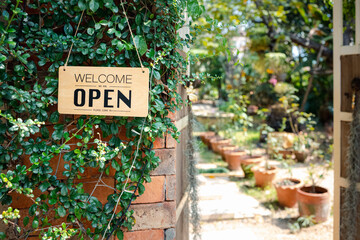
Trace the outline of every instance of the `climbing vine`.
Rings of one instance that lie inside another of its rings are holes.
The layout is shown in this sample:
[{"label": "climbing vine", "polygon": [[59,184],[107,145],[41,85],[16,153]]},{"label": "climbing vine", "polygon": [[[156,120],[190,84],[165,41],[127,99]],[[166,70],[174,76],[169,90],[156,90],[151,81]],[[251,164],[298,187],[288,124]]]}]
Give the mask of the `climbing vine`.
[{"label": "climbing vine", "polygon": [[[0,239],[24,239],[37,233],[43,239],[67,239],[77,234],[81,239],[105,239],[114,233],[121,240],[124,228],[131,229],[135,221],[129,206],[134,199],[145,191],[144,182],[151,182],[150,172],[158,166],[160,160],[151,148],[154,141],[169,133],[177,140],[179,134],[169,115],[181,107],[184,102],[176,91],[179,85],[185,85],[191,80],[186,75],[188,60],[179,53],[189,41],[189,36],[181,39],[178,35],[179,30],[185,23],[183,14],[187,12],[192,17],[198,16],[202,11],[196,0],[124,0],[124,5],[139,53],[145,67],[150,69],[149,115],[145,118],[60,115],[57,111],[58,68],[64,65],[71,45],[73,46],[68,66],[101,66],[136,67],[140,66],[121,6],[121,0],[5,0],[0,2],[0,105],[1,111],[0,134],[0,203],[9,208],[1,214],[2,221],[8,225],[7,232],[0,232]],[[14,196],[19,195],[32,202],[26,213],[12,207]],[[113,191],[104,203],[92,194],[100,183]],[[85,191],[82,179],[90,173],[99,177],[92,193]],[[115,187],[109,186],[101,179],[107,175],[116,179]],[[77,35],[73,36],[83,11],[83,16]]]}]

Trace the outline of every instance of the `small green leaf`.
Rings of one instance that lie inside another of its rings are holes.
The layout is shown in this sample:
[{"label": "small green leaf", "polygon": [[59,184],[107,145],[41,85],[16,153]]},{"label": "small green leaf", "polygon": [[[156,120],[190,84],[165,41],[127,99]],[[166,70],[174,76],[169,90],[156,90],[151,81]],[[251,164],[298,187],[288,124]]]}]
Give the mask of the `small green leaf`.
[{"label": "small green leaf", "polygon": [[112,122],[110,126],[111,133],[115,135],[118,133],[118,127],[116,123],[114,122]]},{"label": "small green leaf", "polygon": [[3,62],[7,59],[5,55],[1,54],[0,55],[0,62]]},{"label": "small green leaf", "polygon": [[119,240],[123,240],[124,236],[123,232],[122,231],[118,231],[116,235],[118,239]]},{"label": "small green leaf", "polygon": [[154,71],[154,75],[155,79],[156,79],[160,80],[161,78],[161,76],[159,72],[155,70]]},{"label": "small green leaf", "polygon": [[66,35],[73,35],[73,28],[70,23],[68,23],[64,25],[64,31]]},{"label": "small green leaf", "polygon": [[49,131],[46,127],[42,127],[40,131],[41,133],[43,138],[45,139],[49,138]]},{"label": "small green leaf", "polygon": [[26,227],[29,222],[29,218],[27,215],[23,220],[24,227],[25,225]]},{"label": "small green leaf", "polygon": [[90,0],[89,4],[89,8],[94,12],[96,12],[97,11],[99,7],[99,2],[98,4],[97,0]]},{"label": "small green leaf", "polygon": [[35,217],[32,223],[32,227],[35,229],[38,228],[39,224],[38,219],[39,218]]},{"label": "small green leaf", "polygon": [[51,123],[57,123],[59,120],[59,113],[60,112],[56,111],[52,113],[49,120]]},{"label": "small green leaf", "polygon": [[81,0],[78,2],[78,6],[81,10],[85,10],[86,8],[86,3],[82,0]]},{"label": "small green leaf", "polygon": [[108,34],[112,34],[115,33],[115,29],[113,28],[109,28],[107,32]]},{"label": "small green leaf", "polygon": [[68,194],[68,190],[66,186],[65,186],[61,188],[61,194],[62,196],[66,196]]},{"label": "small green leaf", "polygon": [[37,209],[37,204],[33,204],[29,209],[29,215],[32,216],[34,215]]},{"label": "small green leaf", "polygon": [[2,14],[4,18],[5,21],[8,21],[9,19],[9,13],[5,10],[3,10]]},{"label": "small green leaf", "polygon": [[55,205],[57,203],[57,199],[55,199],[51,198],[49,201],[50,206],[51,205]]},{"label": "small green leaf", "polygon": [[141,56],[145,54],[147,50],[147,44],[145,40],[142,36],[138,35],[137,34],[134,38],[135,44],[136,42],[136,46],[138,49],[139,53]]},{"label": "small green leaf", "polygon": [[39,190],[40,188],[41,192],[45,192],[50,186],[50,183],[48,182],[43,182],[43,183],[39,185]]},{"label": "small green leaf", "polygon": [[120,171],[121,169],[121,167],[118,162],[114,159],[112,162],[112,164],[111,164],[113,168],[117,171]]},{"label": "small green leaf", "polygon": [[64,217],[66,215],[66,211],[64,207],[62,206],[60,206],[57,210],[58,213],[60,217]]},{"label": "small green leaf", "polygon": [[88,27],[87,32],[89,35],[93,35],[94,33],[94,28],[89,28]]},{"label": "small green leaf", "polygon": [[142,19],[141,15],[139,14],[138,15],[137,14],[135,18],[135,22],[137,25],[141,25]]},{"label": "small green leaf", "polygon": [[81,212],[82,210],[78,207],[80,206],[76,206],[75,209],[75,215],[80,221],[81,219],[82,213]]}]

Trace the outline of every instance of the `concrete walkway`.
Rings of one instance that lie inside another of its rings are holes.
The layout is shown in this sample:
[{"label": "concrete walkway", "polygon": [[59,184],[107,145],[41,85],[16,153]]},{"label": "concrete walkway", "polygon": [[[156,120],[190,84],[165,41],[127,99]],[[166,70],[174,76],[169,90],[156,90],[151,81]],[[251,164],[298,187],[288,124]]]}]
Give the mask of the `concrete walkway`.
[{"label": "concrete walkway", "polygon": [[[331,217],[324,223],[316,225],[312,227],[303,229],[299,232],[295,234],[290,233],[288,224],[291,219],[295,219],[298,215],[297,207],[290,209],[286,208],[279,211],[273,212],[266,208],[256,199],[242,192],[236,182],[230,180],[229,176],[235,177],[233,173],[226,174],[209,174],[198,176],[199,184],[199,206],[201,218],[201,240],[217,240],[221,239],[232,240],[305,240],[332,240],[332,228],[333,222]],[[333,171],[329,171],[326,177],[321,181],[321,185],[327,187],[332,195],[333,191]],[[294,176],[304,179],[307,173],[306,167],[301,164],[294,165]],[[210,168],[214,164],[204,163],[199,163],[197,167],[204,169]],[[286,176],[286,169],[281,169],[279,176]],[[193,239],[191,235],[189,239]]]},{"label": "concrete walkway", "polygon": [[267,217],[271,215],[271,212],[262,206],[260,204],[256,199],[239,191],[239,187],[227,177],[216,177],[212,178],[199,175],[199,180],[200,184],[199,189],[199,207],[202,221],[216,221],[234,219],[253,218],[257,216]]}]

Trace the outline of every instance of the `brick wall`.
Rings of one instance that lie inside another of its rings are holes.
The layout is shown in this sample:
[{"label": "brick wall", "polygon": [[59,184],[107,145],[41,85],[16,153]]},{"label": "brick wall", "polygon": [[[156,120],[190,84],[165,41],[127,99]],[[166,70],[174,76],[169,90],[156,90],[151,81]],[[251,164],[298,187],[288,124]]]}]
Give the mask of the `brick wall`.
[{"label": "brick wall", "polygon": [[[186,203],[181,212],[176,217],[176,210],[185,192],[188,185],[187,180],[187,165],[185,159],[187,135],[187,124],[188,108],[185,107],[177,112],[170,115],[171,119],[177,126],[181,134],[178,144],[169,134],[162,139],[157,139],[154,143],[154,148],[157,156],[161,159],[161,163],[151,174],[152,181],[145,184],[145,190],[144,194],[134,201],[131,207],[134,211],[134,215],[136,223],[131,232],[124,232],[124,240],[174,240],[172,239],[184,240],[188,240],[188,209]],[[28,215],[31,223],[33,218],[28,213],[28,209],[33,203],[30,199],[18,194],[12,193],[13,200],[12,207],[20,210],[21,218],[19,222],[21,226],[23,218]],[[84,183],[84,190],[90,194],[94,188],[95,182],[99,176],[97,169],[86,169],[81,180],[76,181]],[[58,168],[57,176],[59,180],[64,180],[63,174],[65,161],[62,158],[62,156],[53,158],[50,162],[53,169]],[[104,205],[107,201],[106,197],[115,192],[111,189],[103,186],[98,186],[93,195],[99,199]],[[105,183],[111,187],[115,187],[114,171],[112,171],[109,176],[101,178]],[[57,225],[66,220],[65,218],[55,219],[54,216],[49,216],[49,224]],[[72,115],[60,115],[60,121],[66,123],[65,119],[74,120],[80,116]],[[126,128],[119,129],[118,137],[125,140],[125,136]],[[177,89],[184,99],[186,98],[186,92],[184,88]],[[51,135],[53,131],[53,124],[45,123]],[[39,239],[35,235],[40,233],[35,232],[27,239]],[[23,164],[30,164],[29,157],[22,159]],[[35,198],[42,194],[38,189],[34,192]],[[77,146],[75,141],[69,143],[72,149]],[[4,231],[6,227],[0,223],[0,230]],[[85,222],[85,227],[90,227],[91,223]],[[50,111],[56,111],[55,105]],[[5,206],[0,206],[1,211]],[[107,142],[110,139],[102,139]],[[108,121],[112,121],[110,117]],[[69,126],[70,129],[74,126]]]},{"label": "brick wall", "polygon": [[[169,135],[162,139],[158,139],[154,142],[154,146],[156,154],[161,160],[160,165],[151,174],[152,182],[145,184],[145,193],[132,203],[132,207],[136,221],[133,231],[124,233],[124,240],[184,240],[188,239],[188,210],[186,204],[180,215],[176,217],[176,210],[187,188],[187,167],[185,159],[186,149],[186,142],[188,138],[187,131],[187,122],[188,108],[184,107],[171,117],[173,121],[181,132],[180,143],[178,143]],[[179,88],[179,92],[185,99],[186,93],[184,88]]]},{"label": "brick wall", "polygon": [[[157,139],[154,143],[154,149],[157,156],[161,159],[161,163],[151,174],[152,181],[145,184],[145,190],[144,194],[134,201],[131,207],[134,211],[134,215],[136,223],[131,232],[124,232],[124,240],[159,240],[188,239],[188,222],[187,218],[188,212],[186,205],[180,215],[176,216],[177,207],[187,187],[187,176],[185,158],[187,135],[187,117],[188,111],[186,107],[174,114],[172,114],[171,118],[181,132],[180,143],[177,143],[169,134],[162,139]],[[31,200],[14,192],[12,195],[13,199],[12,207],[19,209],[21,215],[20,224],[25,216],[29,216],[28,211],[29,207],[34,203]],[[95,183],[99,176],[99,172],[95,169],[87,169],[84,173],[82,179],[76,181],[84,183],[84,190],[89,193],[94,189]],[[98,186],[93,195],[99,199],[104,204],[107,202],[106,197],[114,191],[112,189],[102,186]],[[63,179],[62,174],[64,162],[62,158],[57,157],[51,160],[51,164],[54,170],[59,162],[59,167],[57,176],[60,180]],[[114,173],[110,173],[110,176],[101,178],[106,184],[113,187],[115,186]],[[61,224],[66,218],[56,219],[53,216],[49,216],[49,223],[56,225]],[[78,116],[62,115],[62,121],[66,118],[75,118]],[[118,136],[124,136],[125,129],[121,129]],[[41,195],[40,190],[34,191],[35,197]],[[47,127],[51,133],[53,126],[49,124]],[[85,221],[85,227],[90,227],[91,223]],[[24,163],[29,162],[29,159],[23,159]],[[185,90],[180,90],[185,97]],[[36,232],[29,237],[35,237]],[[4,226],[0,226],[0,229],[4,229]],[[32,216],[29,221],[32,222]]]}]

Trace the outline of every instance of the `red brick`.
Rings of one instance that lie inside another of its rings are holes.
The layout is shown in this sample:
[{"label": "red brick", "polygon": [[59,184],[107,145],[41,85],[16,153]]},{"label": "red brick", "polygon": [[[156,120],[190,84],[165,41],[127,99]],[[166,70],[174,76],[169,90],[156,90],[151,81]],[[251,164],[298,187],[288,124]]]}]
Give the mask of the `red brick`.
[{"label": "red brick", "polygon": [[176,161],[175,163],[176,158],[176,154],[175,149],[156,149],[155,151],[155,155],[159,157],[161,161],[159,164],[159,165],[155,170],[151,172],[151,175],[171,175],[176,174],[176,168],[175,170],[176,165]]},{"label": "red brick", "polygon": [[154,142],[153,143],[153,149],[165,148],[165,139],[163,138],[156,138]]},{"label": "red brick", "polygon": [[177,141],[170,135],[172,134],[167,134],[166,137],[166,148],[175,148],[177,145]]},{"label": "red brick", "polygon": [[169,112],[167,117],[171,119],[172,122],[176,121],[177,118],[176,117],[177,113],[176,112],[174,113],[169,111]]},{"label": "red brick", "polygon": [[161,202],[165,200],[165,177],[163,176],[155,176],[151,178],[153,180],[149,183],[144,183],[145,190],[144,194],[143,194],[133,202],[134,204],[143,203],[150,203]]},{"label": "red brick", "polygon": [[74,120],[75,120],[79,119],[82,115],[73,115]]},{"label": "red brick", "polygon": [[[107,203],[107,198],[109,195],[114,193],[114,190],[110,188],[105,186],[100,182],[93,194],[94,198],[95,197],[103,204]],[[83,183],[83,187],[85,192],[89,194],[92,192],[95,186],[98,179],[98,178],[94,179],[85,179],[75,180],[75,183]],[[102,180],[105,184],[110,186],[110,187],[114,188],[115,184],[115,180],[112,178],[104,178],[103,176]]]},{"label": "red brick", "polygon": [[125,232],[124,235],[124,240],[164,240],[164,231],[162,230],[143,230],[143,231]]},{"label": "red brick", "polygon": [[127,141],[130,139],[126,137],[126,128],[125,126],[121,126],[119,129],[118,137],[123,141]]},{"label": "red brick", "polygon": [[166,228],[171,228],[175,227],[176,221],[176,205],[174,201],[170,201],[172,202],[168,202],[149,204],[140,204],[132,205],[131,209],[135,210],[134,211],[134,215],[136,222],[134,226],[133,225],[133,230],[157,229]]},{"label": "red brick", "polygon": [[176,175],[169,175],[171,176],[166,176],[166,197],[165,197],[167,201],[172,200],[176,200]]},{"label": "red brick", "polygon": [[[34,202],[28,197],[23,194],[20,194],[16,192],[13,192],[9,195],[13,198],[12,199],[11,207],[15,208],[20,209],[28,208],[34,204]],[[34,192],[34,198],[32,199],[36,199],[38,197],[42,194],[43,194],[39,189],[35,189]],[[44,194],[47,193],[46,191]]]}]

